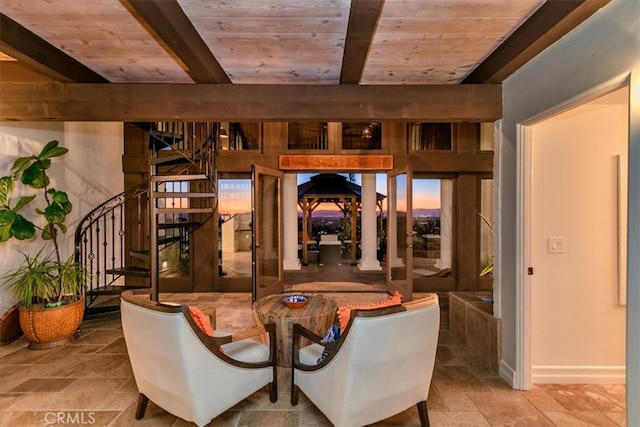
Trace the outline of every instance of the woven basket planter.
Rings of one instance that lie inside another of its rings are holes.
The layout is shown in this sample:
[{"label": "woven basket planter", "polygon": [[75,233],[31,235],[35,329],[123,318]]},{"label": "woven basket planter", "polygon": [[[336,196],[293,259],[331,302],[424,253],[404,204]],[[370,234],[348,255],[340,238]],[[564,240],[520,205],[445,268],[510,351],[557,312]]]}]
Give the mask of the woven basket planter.
[{"label": "woven basket planter", "polygon": [[84,297],[75,302],[54,308],[45,308],[39,305],[35,305],[30,308],[20,308],[19,319],[20,317],[20,326],[26,337],[30,340],[29,349],[45,349],[52,348],[68,344],[76,332],[82,321],[85,307]]}]

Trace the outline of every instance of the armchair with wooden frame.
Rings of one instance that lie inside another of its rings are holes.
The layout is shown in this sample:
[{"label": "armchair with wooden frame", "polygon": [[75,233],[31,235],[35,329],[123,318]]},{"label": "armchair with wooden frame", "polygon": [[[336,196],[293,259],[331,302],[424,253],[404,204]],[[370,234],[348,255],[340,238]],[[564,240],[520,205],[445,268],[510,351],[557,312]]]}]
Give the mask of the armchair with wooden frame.
[{"label": "armchair with wooden frame", "polygon": [[[429,426],[429,420],[426,402],[433,372],[440,325],[440,310],[437,295],[432,294],[426,298],[393,306],[370,310],[353,310],[346,329],[336,341],[321,346],[322,337],[298,325],[294,325],[292,351],[293,356],[291,398],[292,405],[297,405],[300,389],[312,402],[334,425],[343,427],[368,425],[388,418],[416,405],[422,426]],[[313,342],[309,345],[300,349],[301,337]],[[325,348],[328,352],[322,360]]]},{"label": "armchair with wooden frame", "polygon": [[[142,419],[149,400],[174,415],[202,426],[263,387],[268,385],[271,403],[277,401],[277,376],[275,326],[271,324],[252,330],[250,334],[244,333],[237,336],[217,333],[212,337],[206,334],[195,322],[186,306],[150,301],[148,295],[135,295],[130,291],[122,293],[121,305],[122,329],[139,394],[136,419]],[[249,336],[269,334],[269,345],[262,344]]]}]

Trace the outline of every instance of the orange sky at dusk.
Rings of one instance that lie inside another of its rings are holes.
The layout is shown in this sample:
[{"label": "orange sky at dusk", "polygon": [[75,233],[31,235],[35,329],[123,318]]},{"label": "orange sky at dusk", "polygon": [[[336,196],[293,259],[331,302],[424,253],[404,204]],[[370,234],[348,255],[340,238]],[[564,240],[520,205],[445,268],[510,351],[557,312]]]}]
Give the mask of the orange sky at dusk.
[{"label": "orange sky at dusk", "polygon": [[[224,214],[244,213],[251,211],[251,179],[221,179],[219,182],[219,213]],[[413,209],[436,209],[440,208],[440,179],[413,179]],[[386,174],[377,174],[376,179],[377,192],[383,194],[387,195],[387,189]],[[339,210],[333,203],[327,203],[317,208],[320,210]],[[398,210],[402,211],[406,209],[399,199]],[[356,183],[360,185],[360,174],[356,175]],[[386,211],[386,198],[383,202],[383,207]]]}]

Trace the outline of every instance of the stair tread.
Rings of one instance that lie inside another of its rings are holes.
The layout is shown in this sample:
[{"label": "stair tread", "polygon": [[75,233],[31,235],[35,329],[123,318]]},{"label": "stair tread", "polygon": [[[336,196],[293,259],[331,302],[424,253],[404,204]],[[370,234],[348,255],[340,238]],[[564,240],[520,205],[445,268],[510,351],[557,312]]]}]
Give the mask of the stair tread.
[{"label": "stair tread", "polygon": [[173,229],[190,227],[194,227],[198,226],[202,224],[201,222],[194,221],[190,221],[190,222],[168,223],[166,223],[158,224],[158,228],[161,229]]},{"label": "stair tread", "polygon": [[117,295],[127,290],[138,289],[145,289],[150,288],[150,286],[138,285],[110,285],[108,286],[86,291],[86,295],[91,295],[95,296],[102,295]]},{"label": "stair tread", "polygon": [[125,276],[140,277],[150,277],[150,273],[149,269],[144,268],[140,267],[130,266],[128,267],[122,267],[110,269],[105,270],[105,274],[121,275]]},{"label": "stair tread", "polygon": [[183,140],[183,136],[181,134],[173,133],[166,131],[161,131],[153,129],[148,131],[151,139],[155,141],[152,142],[171,142],[175,141],[176,142],[180,142]]},{"label": "stair tread", "polygon": [[173,155],[159,156],[161,157],[152,158],[151,157],[150,162],[152,165],[156,165],[169,163],[181,161],[185,162],[189,162],[190,160],[185,155],[181,154],[171,154]]},{"label": "stair tread", "polygon": [[175,242],[179,241],[183,238],[180,236],[169,236],[171,237],[166,237],[158,238],[158,245],[164,245]]}]

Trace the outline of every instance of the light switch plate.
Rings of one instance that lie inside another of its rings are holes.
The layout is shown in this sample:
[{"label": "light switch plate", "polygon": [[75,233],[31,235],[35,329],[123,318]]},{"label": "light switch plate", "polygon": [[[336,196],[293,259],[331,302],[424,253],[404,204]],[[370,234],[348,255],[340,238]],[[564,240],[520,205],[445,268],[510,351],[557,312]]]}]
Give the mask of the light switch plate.
[{"label": "light switch plate", "polygon": [[548,253],[555,254],[561,254],[565,253],[566,247],[566,242],[565,237],[548,237]]}]

